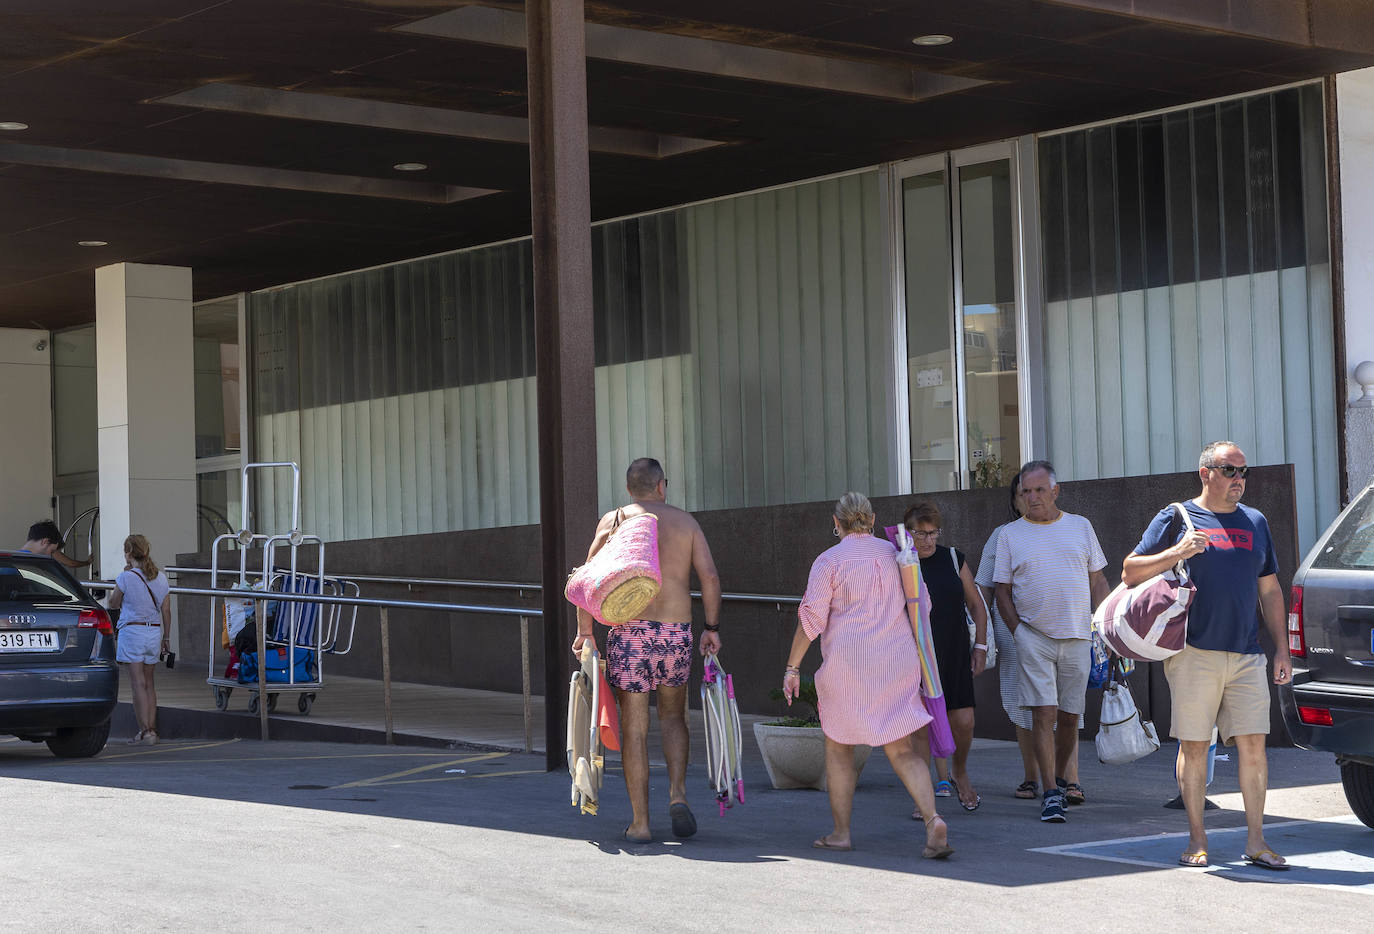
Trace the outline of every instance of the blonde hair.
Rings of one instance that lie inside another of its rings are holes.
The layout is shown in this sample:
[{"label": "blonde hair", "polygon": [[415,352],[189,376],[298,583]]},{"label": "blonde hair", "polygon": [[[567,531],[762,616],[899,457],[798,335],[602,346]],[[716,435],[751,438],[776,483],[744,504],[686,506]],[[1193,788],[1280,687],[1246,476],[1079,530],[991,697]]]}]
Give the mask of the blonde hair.
[{"label": "blonde hair", "polygon": [[147,580],[155,579],[159,573],[159,569],[151,557],[151,547],[147,538],[140,534],[131,534],[125,539],[123,547],[125,552],[140,569]]},{"label": "blonde hair", "polygon": [[871,532],[875,522],[875,513],[868,498],[862,494],[853,491],[845,493],[837,502],[833,513],[844,533],[861,532]]}]

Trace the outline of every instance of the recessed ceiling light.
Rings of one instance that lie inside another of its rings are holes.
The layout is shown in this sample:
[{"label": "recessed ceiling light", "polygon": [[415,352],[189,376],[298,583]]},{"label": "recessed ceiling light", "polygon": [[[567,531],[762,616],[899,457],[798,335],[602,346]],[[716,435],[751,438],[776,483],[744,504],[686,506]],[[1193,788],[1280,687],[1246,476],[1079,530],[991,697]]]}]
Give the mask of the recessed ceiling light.
[{"label": "recessed ceiling light", "polygon": [[920,46],[938,46],[951,43],[953,39],[951,36],[943,34],[929,34],[916,37],[912,40],[913,44]]},{"label": "recessed ceiling light", "polygon": [[21,131],[29,128],[28,124],[20,122],[8,121],[0,122],[0,130],[9,131]]},{"label": "recessed ceiling light", "polygon": [[103,247],[108,245],[108,241],[98,240],[82,240],[77,242],[80,247]]},{"label": "recessed ceiling light", "polygon": [[393,165],[394,170],[405,172],[413,172],[427,170],[428,164],[417,162],[403,162]]}]

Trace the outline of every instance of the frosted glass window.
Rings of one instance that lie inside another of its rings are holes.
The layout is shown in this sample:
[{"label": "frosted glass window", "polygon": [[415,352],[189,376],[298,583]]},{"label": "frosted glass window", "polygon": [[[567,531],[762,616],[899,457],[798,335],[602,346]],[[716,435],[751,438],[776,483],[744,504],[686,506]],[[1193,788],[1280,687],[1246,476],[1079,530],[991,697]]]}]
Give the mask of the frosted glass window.
[{"label": "frosted glass window", "polygon": [[1192,470],[1202,445],[1227,438],[1241,444],[1252,464],[1294,463],[1300,545],[1305,549],[1339,510],[1333,334],[1326,206],[1323,101],[1319,85],[1306,86],[1041,139],[1039,149],[1045,300],[1044,326],[1047,451],[1064,480]]}]

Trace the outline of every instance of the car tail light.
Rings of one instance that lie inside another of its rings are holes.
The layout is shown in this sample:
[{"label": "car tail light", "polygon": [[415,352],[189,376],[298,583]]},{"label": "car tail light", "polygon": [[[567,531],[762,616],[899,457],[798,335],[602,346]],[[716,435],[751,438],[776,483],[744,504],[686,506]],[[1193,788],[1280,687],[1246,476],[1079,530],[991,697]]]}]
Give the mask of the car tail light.
[{"label": "car tail light", "polygon": [[1303,724],[1321,726],[1332,726],[1334,722],[1330,710],[1326,708],[1319,708],[1298,706],[1298,717]]},{"label": "car tail light", "polygon": [[1305,658],[1306,654],[1303,624],[1303,611],[1302,590],[1301,586],[1293,586],[1291,590],[1292,594],[1292,607],[1287,618],[1288,648],[1291,656]]},{"label": "car tail light", "polygon": [[95,628],[101,633],[107,635],[113,635],[113,628],[107,612],[102,608],[97,607],[93,609],[82,609],[78,619],[78,628]]}]

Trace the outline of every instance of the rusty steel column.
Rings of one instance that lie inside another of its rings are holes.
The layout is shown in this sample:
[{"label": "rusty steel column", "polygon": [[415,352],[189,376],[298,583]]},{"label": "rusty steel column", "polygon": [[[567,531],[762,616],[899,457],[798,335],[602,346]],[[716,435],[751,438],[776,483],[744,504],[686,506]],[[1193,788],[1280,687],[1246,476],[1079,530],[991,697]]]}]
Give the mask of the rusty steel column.
[{"label": "rusty steel column", "polygon": [[563,598],[563,585],[570,569],[581,562],[594,530],[596,518],[596,461],[591,244],[588,162],[584,8],[582,0],[527,0],[527,60],[538,418],[544,638],[546,767],[551,770],[565,767],[567,688],[572,669],[571,641],[576,631],[575,614]]}]

